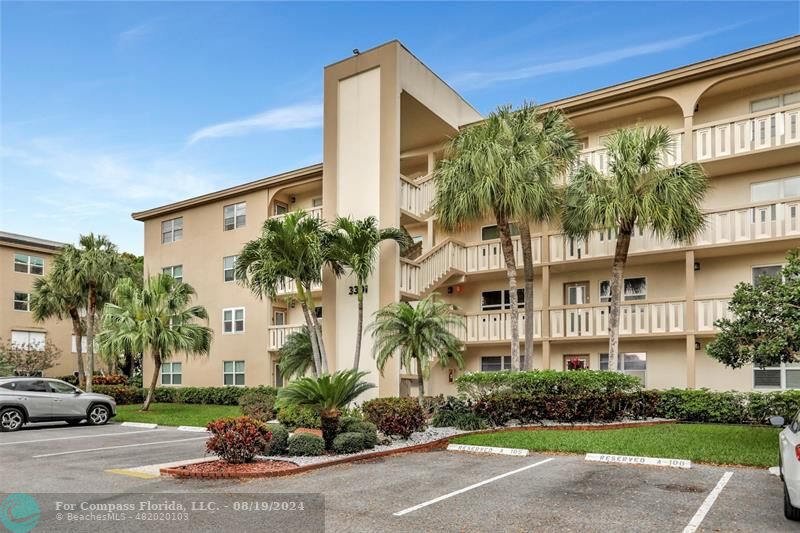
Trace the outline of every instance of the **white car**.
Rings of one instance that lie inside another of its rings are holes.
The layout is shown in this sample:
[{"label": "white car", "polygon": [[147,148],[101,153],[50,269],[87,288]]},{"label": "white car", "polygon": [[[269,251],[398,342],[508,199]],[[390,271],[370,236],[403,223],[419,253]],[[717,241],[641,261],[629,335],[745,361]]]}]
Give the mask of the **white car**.
[{"label": "white car", "polygon": [[785,426],[779,435],[779,462],[780,476],[784,486],[784,514],[786,518],[795,521],[800,520],[800,412],[798,412],[787,425],[783,417],[778,416],[770,418],[770,424],[780,427]]}]

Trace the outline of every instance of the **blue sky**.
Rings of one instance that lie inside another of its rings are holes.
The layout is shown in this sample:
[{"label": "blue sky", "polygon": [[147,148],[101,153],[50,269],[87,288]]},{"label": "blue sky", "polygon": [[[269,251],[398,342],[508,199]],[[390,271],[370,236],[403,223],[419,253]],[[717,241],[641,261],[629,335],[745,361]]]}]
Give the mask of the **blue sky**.
[{"label": "blue sky", "polygon": [[717,2],[701,3],[647,2],[413,3],[116,3],[1,3],[1,54],[0,229],[68,242],[89,231],[108,234],[122,249],[142,253],[142,226],[129,213],[321,161],[321,91],[323,66],[349,56],[353,48],[366,49],[396,37],[485,115],[499,104],[549,101],[800,33],[800,2]]}]

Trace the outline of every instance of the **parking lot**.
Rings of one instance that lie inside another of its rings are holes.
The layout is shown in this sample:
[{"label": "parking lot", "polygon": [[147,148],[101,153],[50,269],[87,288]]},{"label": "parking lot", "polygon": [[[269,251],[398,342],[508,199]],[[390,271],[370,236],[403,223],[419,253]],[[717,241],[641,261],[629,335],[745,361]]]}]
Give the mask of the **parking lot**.
[{"label": "parking lot", "polygon": [[[782,489],[779,479],[762,469],[694,465],[690,470],[584,462],[583,457],[538,454],[528,457],[484,456],[443,451],[401,455],[328,468],[289,477],[243,481],[219,480],[181,480],[153,477],[140,467],[204,457],[204,435],[168,429],[149,430],[111,425],[97,427],[54,425],[0,435],[0,478],[3,492],[70,492],[93,493],[156,492],[323,493],[325,500],[325,531],[594,531],[681,532],[700,519],[698,531],[798,531],[800,527],[782,518]],[[242,515],[239,522],[225,522],[229,531],[250,531],[255,525],[251,516]],[[722,489],[714,491],[723,478],[728,478]],[[118,530],[138,530],[131,524]]]}]

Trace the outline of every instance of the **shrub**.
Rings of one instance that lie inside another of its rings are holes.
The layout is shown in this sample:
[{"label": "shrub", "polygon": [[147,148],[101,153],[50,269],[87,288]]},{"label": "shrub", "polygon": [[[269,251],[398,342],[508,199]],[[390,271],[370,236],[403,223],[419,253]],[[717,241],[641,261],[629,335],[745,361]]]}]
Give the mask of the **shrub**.
[{"label": "shrub", "polygon": [[365,449],[364,437],[362,433],[358,432],[348,432],[346,433],[342,433],[336,436],[333,441],[332,448],[333,451],[338,454],[350,454],[359,452]]},{"label": "shrub", "polygon": [[265,390],[251,390],[240,396],[238,402],[241,407],[243,414],[266,422],[273,419],[274,415],[274,407],[276,396],[271,391]]},{"label": "shrub", "polygon": [[78,387],[79,383],[78,377],[73,374],[69,375],[61,376],[54,378],[59,380],[64,381],[72,385]]},{"label": "shrub", "polygon": [[339,428],[340,434],[349,433],[359,433],[363,436],[364,442],[364,448],[374,448],[377,444],[378,440],[377,433],[377,429],[376,425],[368,421],[353,417],[344,417],[340,419]]},{"label": "shrub", "polygon": [[596,393],[635,392],[641,390],[642,384],[636,377],[616,372],[583,370],[579,372],[571,371],[536,370],[523,372],[478,372],[465,374],[456,378],[458,390],[476,400],[498,392],[509,391],[516,393],[529,395],[542,394],[562,395]]},{"label": "shrub", "polygon": [[128,385],[128,378],[123,375],[113,374],[111,375],[97,375],[93,376],[92,381],[93,385]]},{"label": "shrub", "polygon": [[93,392],[95,393],[104,394],[113,397],[118,405],[125,405],[141,403],[144,401],[143,389],[124,385],[98,385],[93,387]]},{"label": "shrub", "polygon": [[317,429],[321,428],[321,423],[319,415],[312,409],[308,407],[303,407],[291,405],[287,405],[278,409],[277,418],[281,424],[292,430],[299,427]]},{"label": "shrub", "polygon": [[287,454],[290,456],[318,456],[323,454],[325,450],[325,446],[324,441],[321,437],[305,433],[293,435],[288,442]]},{"label": "shrub", "polygon": [[176,388],[166,387],[157,387],[154,391],[154,401],[158,403],[174,403],[178,402],[178,398],[180,389]]},{"label": "shrub", "polygon": [[424,429],[425,425],[425,420],[423,412],[419,404],[415,399],[409,398],[389,397],[391,398],[378,398],[365,402],[362,407],[366,419],[376,425],[379,430],[387,435],[396,435],[406,438],[413,432]]},{"label": "shrub", "polygon": [[749,392],[713,391],[706,389],[671,389],[660,392],[661,401],[657,412],[658,416],[692,422],[763,424],[772,416],[781,416],[788,420],[800,410],[800,391]]},{"label": "shrub", "polygon": [[232,387],[185,387],[177,388],[178,394],[176,401],[183,403],[200,404],[229,405],[238,405],[239,399],[242,395],[252,391],[260,391],[277,395],[277,390],[273,387],[266,386],[252,387]]},{"label": "shrub", "polygon": [[134,376],[129,379],[128,384],[131,386],[141,388],[143,387],[143,377],[141,374]]},{"label": "shrub", "polygon": [[251,462],[257,455],[265,453],[268,449],[271,433],[265,424],[257,420],[245,416],[233,418],[226,418],[213,421],[206,425],[211,434],[206,444],[207,451],[216,455],[226,462],[235,464]]},{"label": "shrub", "polygon": [[435,427],[457,427],[457,423],[461,416],[472,413],[472,406],[468,404],[465,400],[452,396],[448,396],[437,408],[430,424]]},{"label": "shrub", "polygon": [[289,433],[286,428],[279,424],[266,424],[272,435],[271,439],[270,439],[268,448],[265,452],[265,455],[282,455],[286,453],[289,439]]},{"label": "shrub", "polygon": [[476,414],[471,412],[459,415],[456,419],[454,425],[457,429],[465,431],[473,431],[483,429],[487,427],[487,424],[485,420]]}]

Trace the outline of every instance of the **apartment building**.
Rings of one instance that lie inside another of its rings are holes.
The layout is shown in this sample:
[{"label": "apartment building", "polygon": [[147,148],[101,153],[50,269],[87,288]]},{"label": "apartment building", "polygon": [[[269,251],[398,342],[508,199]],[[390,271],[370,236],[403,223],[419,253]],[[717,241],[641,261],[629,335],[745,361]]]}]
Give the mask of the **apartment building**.
[{"label": "apartment building", "polygon": [[34,321],[30,308],[30,298],[35,280],[47,273],[52,266],[52,258],[64,245],[63,243],[0,231],[0,293],[3,302],[0,306],[0,338],[11,343],[35,345],[43,345],[46,340],[52,342],[62,353],[55,366],[43,372],[48,376],[64,376],[77,371],[77,362],[71,320],[61,321],[51,320],[41,323]]},{"label": "apartment building", "polygon": [[[215,338],[209,358],[176,361],[165,366],[161,383],[179,385],[282,385],[276,370],[278,351],[287,336],[304,324],[299,308],[292,307],[289,291],[272,301],[260,301],[235,282],[232,266],[243,243],[257,236],[264,219],[300,209],[330,221],[337,215],[376,216],[381,226],[403,226],[421,247],[421,254],[401,258],[396,244],[385,243],[365,298],[366,320],[380,307],[399,300],[414,301],[436,291],[465,314],[465,372],[498,370],[510,367],[507,281],[496,228],[490,219],[457,234],[447,234],[438,227],[429,209],[436,190],[431,175],[445,142],[462,127],[481,119],[480,113],[396,40],[324,68],[324,126],[322,163],[132,215],[144,223],[145,272],[168,271],[192,284],[209,312]],[[563,109],[583,139],[582,158],[604,170],[607,161],[601,141],[614,128],[632,125],[667,125],[674,135],[675,149],[670,163],[698,161],[713,181],[707,200],[708,228],[693,243],[675,244],[638,230],[632,241],[621,319],[621,370],[639,377],[649,387],[708,387],[713,389],[764,390],[800,387],[800,367],[728,370],[705,354],[705,347],[715,334],[714,321],[728,314],[727,304],[736,284],[779,270],[787,250],[800,245],[800,37],[794,37],[545,104]],[[533,368],[576,368],[607,369],[608,283],[614,240],[610,233],[596,232],[584,241],[568,241],[555,225],[531,227],[536,267],[533,316],[535,336]],[[326,274],[315,297],[332,370],[350,367],[355,340],[356,301],[350,290],[354,280]],[[372,340],[365,335],[361,365],[378,385],[374,395],[412,395],[415,377],[395,361],[380,375],[371,356]],[[426,393],[453,393],[453,379],[463,370],[433,368]]]}]

